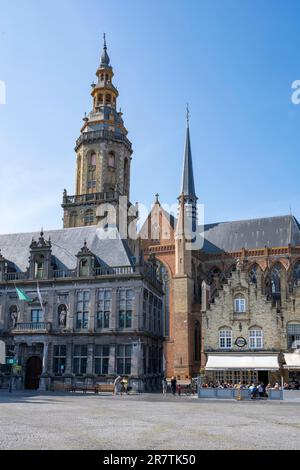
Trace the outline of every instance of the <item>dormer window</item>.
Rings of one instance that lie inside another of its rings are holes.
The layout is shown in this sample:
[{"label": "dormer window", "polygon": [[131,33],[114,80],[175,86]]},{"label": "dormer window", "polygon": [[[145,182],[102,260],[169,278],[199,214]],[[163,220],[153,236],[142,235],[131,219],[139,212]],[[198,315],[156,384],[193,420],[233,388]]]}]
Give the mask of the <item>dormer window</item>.
[{"label": "dormer window", "polygon": [[45,256],[41,255],[37,257],[35,261],[35,278],[40,279],[42,279],[44,275],[44,257]]},{"label": "dormer window", "polygon": [[246,302],[244,297],[240,296],[234,299],[234,312],[237,313],[245,313],[246,311]]}]

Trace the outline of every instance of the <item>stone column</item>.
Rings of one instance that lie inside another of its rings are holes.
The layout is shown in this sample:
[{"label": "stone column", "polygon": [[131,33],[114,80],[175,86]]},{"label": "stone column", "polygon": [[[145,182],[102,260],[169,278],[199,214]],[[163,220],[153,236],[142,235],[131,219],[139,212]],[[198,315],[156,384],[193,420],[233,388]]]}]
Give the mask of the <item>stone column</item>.
[{"label": "stone column", "polygon": [[67,329],[70,331],[74,331],[74,312],[76,307],[75,304],[76,300],[75,295],[75,291],[70,291],[69,300],[69,309],[67,317]]},{"label": "stone column", "polygon": [[142,384],[142,380],[139,378],[142,374],[142,348],[141,343],[139,338],[137,341],[132,343],[132,347],[131,368],[131,374],[132,378],[130,380],[130,385],[134,388],[132,389],[136,391],[140,391],[143,389]]},{"label": "stone column", "polygon": [[48,343],[44,342],[43,351],[43,368],[39,383],[39,391],[45,391],[49,389],[51,380],[47,372],[48,364]]},{"label": "stone column", "polygon": [[112,306],[110,322],[110,328],[114,330],[118,327],[118,289],[113,289],[112,292]]},{"label": "stone column", "polygon": [[283,307],[286,303],[287,297],[287,274],[286,270],[282,265],[280,277],[281,293],[281,299],[282,305]]},{"label": "stone column", "polygon": [[141,302],[142,297],[141,292],[142,292],[141,288],[136,288],[134,291],[133,311],[132,314],[133,315],[132,328],[135,330],[139,330],[140,318],[140,314],[142,310]]},{"label": "stone column", "polygon": [[109,361],[108,374],[112,376],[115,376],[116,374],[116,344],[110,344],[110,352]]},{"label": "stone column", "polygon": [[96,293],[97,293],[96,289],[91,289],[90,294],[91,298],[90,296],[89,314],[88,323],[88,331],[92,333],[95,331],[95,322],[96,302]]},{"label": "stone column", "polygon": [[72,343],[67,343],[66,346],[66,361],[65,374],[72,374]]},{"label": "stone column", "polygon": [[94,349],[94,345],[93,343],[89,343],[87,347],[87,355],[88,353],[87,360],[87,367],[86,374],[89,375],[93,374],[93,365]]}]

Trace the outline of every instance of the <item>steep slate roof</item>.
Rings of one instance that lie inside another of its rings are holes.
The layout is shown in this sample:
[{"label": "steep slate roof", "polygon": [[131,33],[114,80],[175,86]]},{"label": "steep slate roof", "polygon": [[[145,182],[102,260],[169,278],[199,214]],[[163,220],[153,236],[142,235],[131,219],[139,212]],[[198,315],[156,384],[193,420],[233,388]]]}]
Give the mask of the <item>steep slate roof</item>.
[{"label": "steep slate roof", "polygon": [[[55,258],[58,269],[75,269],[77,261],[76,256],[83,246],[86,239],[87,246],[94,255],[96,255],[101,265],[114,266],[128,266],[131,264],[130,257],[132,256],[126,242],[120,238],[120,235],[116,229],[110,228],[109,231],[104,231],[96,226],[88,226],[90,227],[72,228],[58,230],[44,231],[44,237],[46,241],[51,237],[52,249],[52,254]],[[23,272],[27,270],[29,255],[29,247],[33,238],[38,241],[40,235],[38,231],[33,233],[24,233],[4,235],[0,235],[0,244],[1,254],[9,261],[14,264],[17,270]],[[114,239],[108,239],[108,233],[112,238]]]},{"label": "steep slate roof", "polygon": [[202,250],[209,253],[213,253],[222,251],[231,252],[238,251],[243,248],[250,249],[269,247],[280,247],[300,245],[300,227],[298,221],[291,214],[286,216],[281,216],[265,218],[245,220],[229,222],[217,223],[204,226],[204,236],[205,240]]}]

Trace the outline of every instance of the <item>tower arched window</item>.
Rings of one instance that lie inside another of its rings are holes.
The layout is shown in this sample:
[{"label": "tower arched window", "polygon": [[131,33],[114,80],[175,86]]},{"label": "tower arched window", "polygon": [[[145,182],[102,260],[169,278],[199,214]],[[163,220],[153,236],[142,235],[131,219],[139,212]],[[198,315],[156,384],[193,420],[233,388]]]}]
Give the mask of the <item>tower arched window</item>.
[{"label": "tower arched window", "polygon": [[93,225],[94,223],[94,214],[93,210],[90,209],[86,211],[84,217],[84,225],[86,226]]},{"label": "tower arched window", "polygon": [[124,163],[124,193],[127,194],[128,194],[129,176],[129,167],[128,160],[129,159],[125,158]]},{"label": "tower arched window", "polygon": [[77,223],[77,219],[78,215],[76,211],[72,211],[70,214],[70,226],[72,227],[76,227]]},{"label": "tower arched window", "polygon": [[108,94],[106,96],[106,104],[110,104],[111,102],[111,96],[112,95]]},{"label": "tower arched window", "polygon": [[90,154],[89,161],[89,165],[93,167],[96,167],[97,161],[97,156],[95,152],[93,152]]},{"label": "tower arched window", "polygon": [[97,98],[98,102],[98,105],[103,104],[103,94],[99,94]]},{"label": "tower arched window", "polygon": [[110,151],[108,155],[108,167],[111,169],[115,169],[116,164],[115,157],[115,153],[112,151]]}]

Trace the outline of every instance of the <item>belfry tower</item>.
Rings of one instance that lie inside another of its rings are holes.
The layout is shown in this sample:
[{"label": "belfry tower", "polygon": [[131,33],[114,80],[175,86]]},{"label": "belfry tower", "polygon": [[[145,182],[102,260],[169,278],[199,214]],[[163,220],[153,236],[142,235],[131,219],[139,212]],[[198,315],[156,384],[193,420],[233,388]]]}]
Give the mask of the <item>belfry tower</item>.
[{"label": "belfry tower", "polygon": [[[92,91],[93,107],[91,112],[83,118],[84,123],[75,148],[77,159],[76,182],[76,195],[69,196],[64,189],[62,206],[64,210],[64,228],[77,227],[97,224],[104,217],[101,208],[106,202],[116,207],[118,226],[119,208],[119,196],[126,196],[129,200],[130,190],[130,170],[132,150],[132,145],[127,137],[127,133],[122,117],[122,112],[117,110],[118,91],[112,82],[114,74],[107,51],[106,39],[104,34],[104,45],[100,64],[96,72],[97,82],[92,84]],[[130,202],[126,207],[130,207]]]},{"label": "belfry tower", "polygon": [[174,362],[174,374],[181,379],[188,379],[192,374],[194,359],[193,355],[194,347],[194,320],[192,311],[192,307],[194,295],[194,284],[192,264],[192,251],[186,247],[194,240],[193,234],[195,233],[197,224],[197,197],[195,191],[194,179],[189,127],[189,111],[187,114],[187,124],[186,135],[181,192],[179,198],[179,212],[175,237],[175,275],[173,279],[174,342],[173,356]]}]

